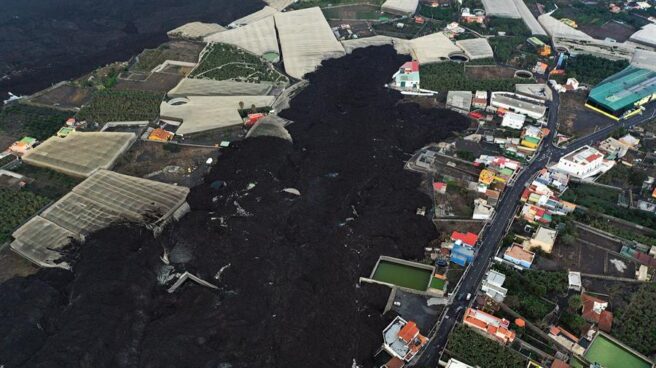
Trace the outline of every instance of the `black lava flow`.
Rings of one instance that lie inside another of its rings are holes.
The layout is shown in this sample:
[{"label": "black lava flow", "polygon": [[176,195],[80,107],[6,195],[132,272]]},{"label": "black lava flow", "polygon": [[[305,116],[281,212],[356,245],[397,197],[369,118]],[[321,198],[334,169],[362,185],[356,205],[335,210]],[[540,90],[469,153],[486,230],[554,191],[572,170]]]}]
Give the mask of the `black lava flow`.
[{"label": "black lava flow", "polygon": [[78,0],[3,0],[0,15],[0,101],[7,99],[7,92],[23,95],[31,94],[62,80],[74,79],[100,66],[117,61],[125,61],[145,48],[153,48],[167,41],[166,32],[188,22],[198,21],[219,23],[223,25],[261,9],[265,4],[260,0],[215,0],[193,1],[169,0],[106,0],[100,1]]},{"label": "black lava flow", "polygon": [[[0,285],[0,363],[7,367],[330,367],[373,366],[372,356],[381,344],[381,330],[394,316],[382,314],[389,290],[384,287],[358,286],[358,278],[369,274],[380,254],[411,259],[421,257],[427,243],[439,236],[428,218],[415,214],[418,207],[430,207],[431,199],[420,190],[421,176],[402,169],[405,161],[422,145],[443,139],[453,131],[465,129],[466,119],[448,110],[424,109],[413,103],[403,103],[400,94],[383,87],[407,57],[397,55],[391,46],[357,50],[343,58],[330,60],[309,77],[310,84],[280,115],[296,122],[288,127],[295,143],[265,136],[238,142],[225,152],[203,184],[193,189],[189,199],[193,211],[154,240],[148,231],[132,226],[115,226],[92,235],[80,250],[73,272],[45,270],[26,278],[15,278]],[[221,288],[217,291],[189,282],[170,295],[158,281],[164,267],[160,258],[165,251],[177,271],[188,270]],[[300,196],[285,192],[286,187],[299,190]]]}]

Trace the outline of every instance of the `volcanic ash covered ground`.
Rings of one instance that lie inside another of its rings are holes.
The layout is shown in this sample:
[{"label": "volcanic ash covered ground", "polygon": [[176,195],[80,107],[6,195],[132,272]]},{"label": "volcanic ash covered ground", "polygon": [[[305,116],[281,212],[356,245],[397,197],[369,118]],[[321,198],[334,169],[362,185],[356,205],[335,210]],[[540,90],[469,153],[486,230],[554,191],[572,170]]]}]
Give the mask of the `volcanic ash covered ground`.
[{"label": "volcanic ash covered ground", "polygon": [[[414,104],[400,103],[402,96],[383,87],[407,57],[397,55],[391,47],[361,49],[340,59],[330,60],[309,77],[310,84],[280,115],[296,122],[288,127],[295,143],[267,137],[249,139],[234,145],[222,156],[204,184],[193,189],[189,200],[193,211],[155,240],[147,231],[132,227],[114,227],[95,234],[80,249],[74,272],[46,270],[25,279],[17,278],[0,285],[0,363],[13,367],[350,367],[354,363],[371,367],[371,356],[381,344],[381,330],[393,316],[381,314],[390,289],[384,287],[358,286],[358,277],[368,275],[380,254],[410,259],[420,258],[427,243],[439,236],[428,218],[415,215],[417,207],[430,207],[430,198],[419,190],[420,176],[403,170],[404,161],[424,144],[441,140],[453,131],[465,128],[466,120],[458,114],[444,110],[423,110]],[[177,271],[187,270],[221,287],[217,291],[189,282],[171,295],[160,282],[170,270],[161,260],[164,248]],[[287,193],[285,188],[295,188],[301,195]]]}]

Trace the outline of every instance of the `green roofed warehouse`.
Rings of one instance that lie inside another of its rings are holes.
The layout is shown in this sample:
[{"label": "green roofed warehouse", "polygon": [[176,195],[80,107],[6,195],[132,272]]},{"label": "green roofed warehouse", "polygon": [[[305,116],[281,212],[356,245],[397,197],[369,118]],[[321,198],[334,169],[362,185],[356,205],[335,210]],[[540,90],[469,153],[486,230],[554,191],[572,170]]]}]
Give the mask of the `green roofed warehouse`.
[{"label": "green roofed warehouse", "polygon": [[616,120],[630,116],[640,111],[640,107],[652,101],[656,100],[656,71],[631,66],[606,79],[591,90],[587,101],[586,106],[592,109]]}]

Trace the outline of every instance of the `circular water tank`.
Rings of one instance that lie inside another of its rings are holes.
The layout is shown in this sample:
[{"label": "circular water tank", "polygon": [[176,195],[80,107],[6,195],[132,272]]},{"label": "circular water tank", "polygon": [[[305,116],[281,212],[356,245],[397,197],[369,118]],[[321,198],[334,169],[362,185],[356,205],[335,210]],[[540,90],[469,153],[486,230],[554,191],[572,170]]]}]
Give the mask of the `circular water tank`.
[{"label": "circular water tank", "polygon": [[470,61],[469,57],[468,57],[463,53],[451,53],[453,54],[449,54],[449,60],[453,61],[454,62],[458,62],[462,63]]}]

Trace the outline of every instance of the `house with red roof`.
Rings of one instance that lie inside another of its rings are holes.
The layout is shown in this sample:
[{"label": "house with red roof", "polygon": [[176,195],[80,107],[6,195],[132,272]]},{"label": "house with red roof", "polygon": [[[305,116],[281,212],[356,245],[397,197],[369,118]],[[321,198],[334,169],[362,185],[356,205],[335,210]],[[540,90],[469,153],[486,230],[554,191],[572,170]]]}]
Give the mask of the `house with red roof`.
[{"label": "house with red roof", "polygon": [[454,231],[451,236],[451,240],[457,244],[455,245],[466,245],[470,247],[474,247],[476,244],[478,240],[478,235],[470,232],[465,233],[461,233],[457,231]]},{"label": "house with red roof", "polygon": [[441,194],[445,194],[447,189],[447,184],[443,182],[434,182],[433,184],[433,188],[435,192]]},{"label": "house with red roof", "polygon": [[417,61],[410,61],[403,64],[399,69],[393,76],[394,81],[393,86],[397,89],[404,91],[419,91],[420,87],[419,62]]},{"label": "house with red roof", "polygon": [[469,327],[477,330],[487,336],[505,344],[513,342],[516,336],[515,332],[509,329],[510,321],[496,317],[483,311],[468,307],[463,318],[463,323]]},{"label": "house with red roof", "polygon": [[423,347],[428,342],[428,338],[422,335],[416,323],[412,321],[406,321],[398,315],[383,331],[383,347],[392,357],[384,366],[388,368],[397,367],[403,367],[406,363],[411,361]]},{"label": "house with red roof", "polygon": [[591,323],[597,324],[600,330],[610,333],[613,321],[613,313],[607,310],[608,302],[602,300],[589,294],[581,293],[582,311],[582,317],[587,321]]}]

